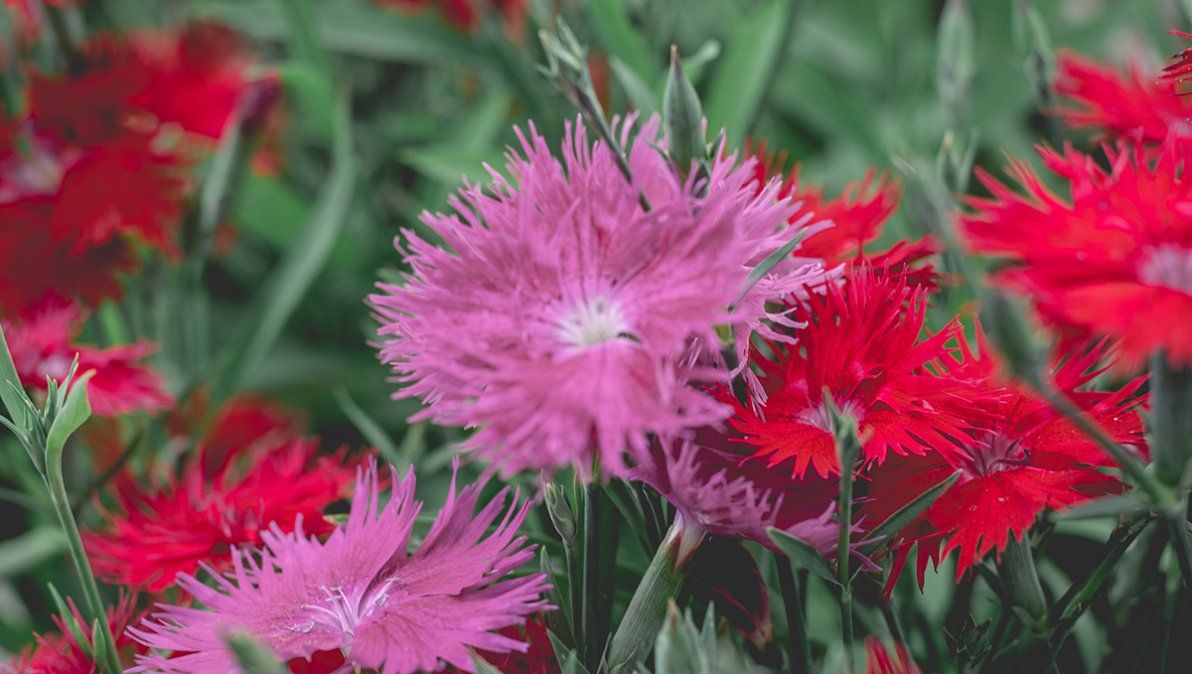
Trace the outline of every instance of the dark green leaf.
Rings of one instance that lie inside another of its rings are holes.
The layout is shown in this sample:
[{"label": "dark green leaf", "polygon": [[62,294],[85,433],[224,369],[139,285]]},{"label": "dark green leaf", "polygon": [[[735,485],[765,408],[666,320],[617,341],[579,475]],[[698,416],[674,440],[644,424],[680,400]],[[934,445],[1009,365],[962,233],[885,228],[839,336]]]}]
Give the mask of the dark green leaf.
[{"label": "dark green leaf", "polygon": [[825,557],[816,549],[803,541],[780,529],[770,528],[768,534],[777,547],[793,561],[798,566],[807,570],[835,586],[839,586],[839,581]]}]

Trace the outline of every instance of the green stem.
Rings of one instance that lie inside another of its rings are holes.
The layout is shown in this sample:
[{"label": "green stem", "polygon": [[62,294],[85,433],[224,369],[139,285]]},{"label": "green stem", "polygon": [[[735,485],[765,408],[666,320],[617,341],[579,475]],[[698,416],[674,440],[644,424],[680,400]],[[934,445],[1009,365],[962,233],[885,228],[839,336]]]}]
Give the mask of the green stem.
[{"label": "green stem", "polygon": [[1041,621],[1045,620],[1048,613],[1047,603],[1038,576],[1029,542],[1021,540],[1011,537],[1002,558],[999,568],[1007,593],[1017,607],[1027,614],[1032,621],[1027,626],[1035,630]]},{"label": "green stem", "polygon": [[852,590],[850,566],[851,552],[850,548],[851,532],[853,480],[853,460],[857,453],[851,449],[842,452],[839,504],[839,518],[840,526],[838,538],[837,561],[841,591],[839,606],[843,644],[849,669],[853,669],[853,652]]},{"label": "green stem", "polygon": [[95,643],[96,650],[103,650],[102,654],[97,651],[96,658],[108,674],[118,674],[122,671],[118,656],[114,648],[115,640],[108,621],[105,604],[99,592],[98,585],[86,555],[78,526],[73,514],[63,479],[61,466],[48,466],[46,477],[46,485],[49,491],[55,513],[66,536],[69,551],[83,590],[84,600],[91,618],[98,621],[105,633],[106,647]]},{"label": "green stem", "polygon": [[1188,599],[1192,602],[1192,538],[1188,530],[1188,523],[1182,515],[1174,515],[1167,518],[1171,546],[1175,554],[1182,577],[1185,590],[1188,594]]},{"label": "green stem", "polygon": [[1165,483],[1186,490],[1189,486],[1184,478],[1192,458],[1192,368],[1174,368],[1169,365],[1165,353],[1159,352],[1152,357],[1150,365],[1150,446],[1153,459],[1157,467],[1159,479]]},{"label": "green stem", "polygon": [[684,581],[684,574],[681,568],[682,556],[680,552],[683,537],[694,532],[684,532],[677,519],[663,542],[659,547],[636,590],[622,620],[611,641],[608,654],[608,671],[612,674],[627,674],[646,656],[653,645],[665,620],[668,601],[677,595]]},{"label": "green stem", "polygon": [[780,590],[782,595],[788,627],[788,653],[791,674],[809,674],[812,670],[812,655],[810,649],[810,643],[807,637],[805,620],[802,607],[802,593],[800,585],[791,568],[791,561],[784,556],[774,553],[774,559],[777,569]]},{"label": "green stem", "polygon": [[1034,387],[1044,395],[1053,407],[1067,418],[1114,460],[1115,462],[1150,499],[1163,510],[1169,511],[1178,506],[1172,493],[1147,472],[1143,467],[1129,452],[1110,437],[1098,424],[1093,421],[1061,392],[1052,387],[1035,382]]}]

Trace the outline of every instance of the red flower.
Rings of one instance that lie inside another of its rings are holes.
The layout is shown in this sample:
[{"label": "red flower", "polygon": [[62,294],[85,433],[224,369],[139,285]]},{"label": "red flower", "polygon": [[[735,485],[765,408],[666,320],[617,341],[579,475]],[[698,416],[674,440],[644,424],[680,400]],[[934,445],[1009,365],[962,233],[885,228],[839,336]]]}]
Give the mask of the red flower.
[{"label": "red flower", "polygon": [[92,409],[97,416],[112,416],[134,411],[154,412],[170,406],[174,399],[164,390],[160,375],[139,363],[154,351],[155,347],[145,342],[102,349],[76,345],[73,341],[81,331],[83,319],[76,306],[51,304],[32,311],[22,320],[4,321],[4,329],[18,374],[26,387],[37,390],[45,390],[47,376],[59,381],[65,378],[76,355],[79,363],[78,375],[94,372],[87,388]]},{"label": "red flower", "polygon": [[527,7],[527,0],[373,0],[377,5],[408,12],[419,12],[436,9],[447,23],[458,30],[469,33],[474,32],[479,28],[484,10],[488,8],[498,11],[505,20],[507,33],[512,40],[520,41],[524,30]]},{"label": "red flower", "polygon": [[795,308],[794,317],[808,325],[798,332],[799,342],[793,346],[770,344],[777,357],[772,360],[757,355],[768,397],[756,412],[734,402],[737,415],[729,422],[743,435],[742,441],[757,448],[755,456],[766,460],[770,466],[793,460],[792,474],[800,478],[810,465],[825,478],[839,468],[825,395],[829,394],[838,408],[856,417],[864,441],[863,461],[880,464],[888,454],[924,454],[964,428],[964,422],[957,411],[965,405],[966,386],[954,379],[934,375],[926,366],[946,354],[946,344],[960,334],[955,321],[939,332],[920,341],[926,308],[926,291],[909,287],[902,278],[877,276],[865,266],[847,273],[843,287],[830,285],[824,295],[813,295]]},{"label": "red flower", "polygon": [[[931,290],[938,289],[939,274],[927,259],[939,252],[939,247],[930,237],[914,242],[903,240],[888,249],[872,253],[865,252],[864,247],[880,237],[886,224],[899,207],[901,192],[898,183],[870,168],[862,180],[849,183],[835,199],[826,198],[823,188],[808,181],[800,181],[801,167],[797,166],[785,180],[779,198],[793,194],[805,204],[795,217],[803,218],[807,212],[813,214],[816,221],[832,221],[832,226],[816,231],[804,239],[796,252],[797,256],[823,259],[827,267],[843,264],[852,265],[866,264],[879,275],[903,274],[909,284],[923,286]],[[784,155],[769,156],[762,144],[755,150],[758,160],[755,170],[759,190],[772,176],[780,173]]]},{"label": "red flower", "polygon": [[1144,75],[1139,67],[1133,65],[1126,74],[1071,52],[1060,54],[1055,91],[1070,100],[1070,104],[1059,107],[1054,111],[1071,127],[1099,129],[1113,136],[1125,137],[1140,134],[1145,140],[1158,143],[1166,138],[1170,130],[1183,128],[1185,120],[1192,115],[1192,103],[1176,94],[1176,81],[1155,76]]},{"label": "red flower", "polygon": [[499,634],[527,644],[526,652],[492,653],[480,650],[478,654],[503,674],[557,674],[561,671],[545,623],[540,615],[528,617],[523,626],[512,626],[500,630]]},{"label": "red flower", "polygon": [[868,637],[865,642],[866,652],[866,674],[922,674],[922,670],[914,663],[905,645],[898,643],[894,643],[894,654],[890,653],[885,644],[875,637]]},{"label": "red flower", "polygon": [[252,83],[248,72],[254,61],[238,34],[225,26],[212,23],[194,23],[172,32],[142,32],[133,36],[133,44],[148,73],[144,87],[129,97],[128,105],[150,112],[159,123],[172,123],[191,133],[213,140],[219,140]]},{"label": "red flower", "polygon": [[[334,528],[322,516],[325,507],[343,496],[354,475],[353,467],[342,464],[342,452],[331,456],[321,455],[316,441],[280,437],[275,431],[267,435],[273,442],[253,441],[228,453],[221,443],[261,427],[262,416],[241,411],[225,413],[177,478],[171,477],[166,484],[147,491],[126,474],[117,480],[118,512],[107,513],[105,529],[84,535],[96,572],[109,580],[158,592],[173,585],[177,573],[194,573],[202,563],[221,571],[229,566],[232,547],[260,545],[260,533],[274,525],[284,532],[292,531],[300,520],[306,534],[323,535]],[[225,452],[223,461],[206,459],[210,453]]]},{"label": "red flower", "polygon": [[[1164,70],[1163,78],[1173,82],[1177,85],[1184,84],[1192,80],[1192,48],[1185,48],[1179,52],[1173,57],[1172,61]],[[1172,34],[1185,39],[1192,39],[1192,33],[1173,30]]]},{"label": "red flower", "polygon": [[980,252],[1007,257],[1013,265],[997,277],[1004,284],[1034,296],[1042,313],[1058,323],[1119,340],[1126,366],[1135,365],[1162,348],[1174,365],[1192,363],[1192,181],[1185,171],[1192,154],[1192,143],[1170,138],[1161,149],[1152,152],[1123,142],[1116,149],[1106,148],[1109,169],[1102,168],[1094,158],[1067,147],[1063,154],[1046,148],[1039,150],[1046,168],[1069,184],[1069,200],[1052,193],[1025,162],[1013,161],[1009,171],[1020,187],[1019,192],[978,169],[978,176],[993,196],[967,200],[974,212],[962,217],[961,224],[972,247]]},{"label": "red flower", "polygon": [[[921,456],[896,457],[871,473],[870,502],[863,511],[866,518],[879,523],[924,491],[959,470],[961,478],[901,534],[891,587],[913,543],[918,543],[918,577],[921,585],[928,560],[937,564],[953,550],[958,550],[957,578],[992,551],[1003,552],[1011,536],[1022,538],[1043,510],[1056,510],[1125,488],[1118,480],[1097,470],[1113,463],[1098,446],[1047,402],[1022,387],[995,382],[992,358],[975,359],[965,346],[956,367],[965,376],[977,377],[987,394],[974,417],[971,431],[958,437],[959,445]],[[1104,370],[1095,368],[1107,351],[1107,342],[1103,342],[1053,367],[1052,382],[1121,444],[1132,446],[1145,455],[1146,450],[1137,393],[1144,379],[1135,380],[1116,392],[1079,391]]]},{"label": "red flower", "polygon": [[[62,616],[54,615],[54,621],[58,628],[58,633],[38,635],[35,646],[18,656],[11,664],[13,671],[22,674],[98,674],[99,670],[93,658],[84,653],[71,633]],[[126,628],[135,622],[135,601],[124,594],[114,606],[108,607],[107,620],[115,640],[117,651],[121,653],[144,653],[146,649],[125,635]],[[84,635],[91,635],[90,627],[80,614],[73,602],[68,597],[67,601],[72,613],[70,618]],[[0,671],[5,667],[0,663]]]}]

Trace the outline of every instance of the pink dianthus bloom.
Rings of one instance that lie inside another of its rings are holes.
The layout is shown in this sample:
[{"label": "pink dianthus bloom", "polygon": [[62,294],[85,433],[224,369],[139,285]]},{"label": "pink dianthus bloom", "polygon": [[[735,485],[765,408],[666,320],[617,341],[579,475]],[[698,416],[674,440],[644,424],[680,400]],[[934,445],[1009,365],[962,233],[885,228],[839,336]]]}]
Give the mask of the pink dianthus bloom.
[{"label": "pink dianthus bloom", "polygon": [[762,463],[748,458],[748,449],[732,450],[727,440],[715,433],[703,432],[694,442],[657,443],[640,464],[630,471],[629,478],[650,485],[671,503],[678,513],[671,535],[677,537],[676,560],[682,564],[708,535],[751,540],[773,548],[768,528],[780,528],[830,557],[836,552],[840,524],[834,516],[839,480],[812,475],[794,478],[767,470]]},{"label": "pink dianthus bloom", "polygon": [[490,169],[489,185],[468,185],[450,202],[455,214],[425,214],[422,221],[446,242],[442,248],[407,230],[409,274],[404,285],[383,285],[369,300],[381,324],[381,356],[406,386],[396,395],[421,398],[428,406],[419,416],[446,425],[478,428],[467,446],[505,471],[553,470],[570,464],[587,478],[597,460],[607,475],[624,472],[624,452],[645,453],[650,433],[672,437],[725,418],[728,408],[691,384],[728,379],[718,327],[733,332],[742,364],[751,331],[779,340],[770,323],[794,326],[784,307],[773,313],[766,303],[821,283],[826,275],[819,262],[787,258],[755,283],[746,282],[759,263],[801,232],[814,233],[810,215],[798,219],[799,202],[780,196],[778,181],[756,191],[751,160],[738,166],[736,157],[718,153],[704,178],[683,177],[659,150],[658,121],[651,118],[631,141],[632,119],[620,128],[633,180],[626,179],[605,142],[589,143],[582,125],[568,126],[560,161],[533,127],[521,137],[521,151],[507,154],[509,179]]},{"label": "pink dianthus bloom", "polygon": [[528,511],[528,503],[515,501],[505,510],[506,490],[474,514],[483,484],[474,484],[457,491],[454,481],[441,511],[415,551],[410,551],[411,534],[422,504],[414,499],[415,481],[411,471],[403,481],[391,467],[392,498],[382,507],[376,466],[361,472],[347,520],[324,541],[275,528],[262,536],[265,546],[259,558],[239,549],[233,552],[233,570],[210,587],[190,575],[179,576],[179,586],[205,607],[164,606],[129,634],[154,650],[174,651],[170,657],[157,652],[142,656],[132,671],[177,674],[241,672],[224,640],[230,632],[246,633],[282,659],[300,663],[336,650],[344,655],[343,672],[375,670],[391,674],[437,671],[448,665],[467,672],[474,672],[473,651],[500,653],[526,649],[526,644],[497,632],[503,628],[522,624],[527,616],[549,608],[541,597],[549,586],[543,574],[506,577],[533,557],[533,549],[517,531]]}]

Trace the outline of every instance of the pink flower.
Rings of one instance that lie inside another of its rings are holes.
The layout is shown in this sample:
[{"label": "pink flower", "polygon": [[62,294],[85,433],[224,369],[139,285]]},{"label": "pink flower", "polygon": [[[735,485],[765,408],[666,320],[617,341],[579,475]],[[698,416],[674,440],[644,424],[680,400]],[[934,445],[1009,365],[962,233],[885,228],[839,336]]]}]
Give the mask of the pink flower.
[{"label": "pink flower", "polygon": [[50,303],[30,312],[23,320],[4,320],[4,328],[17,372],[26,388],[45,390],[47,376],[59,381],[65,378],[76,355],[79,362],[78,374],[95,371],[88,385],[88,395],[93,412],[98,416],[113,416],[134,411],[155,412],[169,407],[174,399],[164,389],[160,376],[140,362],[153,353],[155,346],[146,342],[99,349],[74,343],[82,327],[82,317],[75,306]]},{"label": "pink flower", "polygon": [[719,433],[703,432],[695,442],[684,441],[655,445],[649,455],[629,473],[629,479],[644,482],[664,496],[677,510],[675,530],[680,538],[677,557],[681,564],[708,535],[751,540],[773,547],[766,529],[773,527],[782,529],[831,557],[835,552],[840,524],[833,518],[839,481],[812,475],[794,478],[767,470],[761,462],[748,460],[749,449],[733,450]]},{"label": "pink flower", "polygon": [[658,150],[658,121],[652,118],[630,143],[630,122],[621,128],[634,181],[626,181],[605,142],[588,143],[583,126],[568,127],[560,162],[533,128],[508,157],[509,179],[492,170],[489,185],[468,185],[451,203],[457,214],[426,214],[422,220],[446,242],[441,248],[406,230],[411,273],[404,285],[384,285],[369,299],[381,324],[381,356],[406,386],[396,395],[421,398],[429,407],[418,416],[443,424],[478,428],[467,446],[508,472],[571,465],[588,477],[596,460],[612,475],[624,469],[623,451],[645,452],[648,434],[673,436],[724,419],[728,409],[689,382],[726,379],[717,325],[735,332],[738,353],[745,354],[751,330],[777,340],[769,322],[794,325],[784,311],[770,313],[766,303],[823,280],[823,266],[807,260],[788,259],[747,289],[746,279],[755,266],[805,227],[809,215],[791,225],[798,203],[777,196],[778,183],[756,192],[750,162],[738,167],[734,156],[717,156],[705,182],[680,176]]},{"label": "pink flower", "polygon": [[287,534],[276,528],[262,536],[266,546],[259,559],[240,549],[232,552],[233,570],[210,587],[189,574],[180,577],[179,586],[206,608],[162,605],[152,617],[129,631],[135,639],[151,648],[175,652],[168,657],[157,652],[139,657],[135,671],[180,674],[240,671],[223,640],[228,631],[245,631],[284,660],[310,660],[317,652],[342,651],[346,671],[377,670],[391,674],[436,671],[447,665],[472,673],[474,649],[495,653],[526,649],[525,643],[497,633],[504,627],[522,624],[526,617],[546,608],[541,594],[549,587],[543,574],[505,577],[533,557],[533,549],[517,531],[528,511],[527,502],[504,508],[506,490],[474,514],[483,484],[473,484],[456,491],[454,480],[445,504],[416,551],[410,552],[411,533],[423,504],[414,500],[415,482],[412,472],[402,481],[391,467],[392,498],[382,507],[376,466],[360,472],[347,521],[323,541],[297,531]]}]

